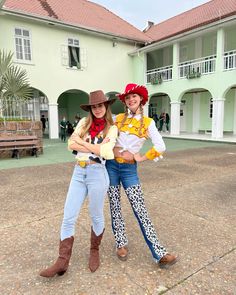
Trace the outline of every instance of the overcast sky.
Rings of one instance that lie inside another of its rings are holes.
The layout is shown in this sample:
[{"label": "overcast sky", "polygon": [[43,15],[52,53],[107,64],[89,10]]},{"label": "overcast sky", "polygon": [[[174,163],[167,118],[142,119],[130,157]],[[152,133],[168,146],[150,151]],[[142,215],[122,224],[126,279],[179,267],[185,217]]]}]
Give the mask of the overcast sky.
[{"label": "overcast sky", "polygon": [[89,0],[99,4],[105,7],[117,15],[130,23],[142,31],[144,29],[148,20],[154,22],[155,24],[181,13],[185,11],[200,5],[204,3],[209,2],[209,0]]}]

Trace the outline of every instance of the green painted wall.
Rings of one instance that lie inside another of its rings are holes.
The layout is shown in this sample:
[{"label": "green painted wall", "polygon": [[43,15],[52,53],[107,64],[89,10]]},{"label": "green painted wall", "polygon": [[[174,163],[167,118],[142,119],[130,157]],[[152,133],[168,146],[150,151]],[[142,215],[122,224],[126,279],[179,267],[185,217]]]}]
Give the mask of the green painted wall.
[{"label": "green painted wall", "polygon": [[191,93],[186,93],[188,94],[184,94],[182,100],[186,101],[185,106],[186,125],[186,132],[191,132],[192,130],[192,121],[193,105],[193,97]]},{"label": "green painted wall", "polygon": [[232,89],[226,94],[226,98],[224,106],[224,131],[230,132],[233,131],[234,117],[236,114],[234,114],[235,106],[235,93],[236,89]]},{"label": "green painted wall", "polygon": [[195,59],[195,43],[194,39],[190,39],[192,40],[188,40],[181,42],[180,41],[179,48],[180,55],[179,59],[180,63],[183,62],[190,60]]},{"label": "green painted wall", "polygon": [[87,112],[83,111],[80,107],[81,104],[85,104],[88,103],[88,95],[84,93],[78,92],[80,93],[64,93],[59,97],[58,102],[59,106],[58,110],[59,116],[59,122],[65,114],[67,120],[71,122],[73,122],[75,118],[75,115],[79,115],[81,118],[85,116],[87,116]]},{"label": "green painted wall", "polygon": [[[25,18],[21,18],[1,16],[0,21],[1,32],[0,37],[0,47],[15,52],[14,33],[15,27],[19,27],[24,28],[30,31],[32,36],[32,49],[33,61],[29,64],[20,63],[21,66],[26,69],[32,86],[40,90],[47,95],[50,103],[54,103],[58,100],[59,95],[69,89],[77,89],[88,93],[93,90],[101,89],[105,92],[113,91],[120,92],[128,81],[132,81],[134,78],[132,64],[133,66],[133,58],[127,54],[136,48],[134,43],[128,42],[117,41],[117,46],[113,47],[112,38],[95,35],[91,35],[81,31],[57,26],[52,26],[34,21],[30,21]],[[63,46],[67,46],[67,40],[69,37],[78,38],[80,42],[80,47],[85,49],[87,53],[87,67],[82,70],[72,69],[62,65],[62,52]]]},{"label": "green painted wall", "polygon": [[210,102],[211,96],[209,92],[201,92],[200,101],[200,122],[199,129],[202,130],[211,130],[212,128],[212,118],[210,118]]},{"label": "green painted wall", "polygon": [[202,40],[202,52],[201,57],[214,55],[216,54],[216,44],[217,36],[215,31],[214,33],[203,35]]},{"label": "green painted wall", "polygon": [[225,30],[225,51],[227,51],[236,50],[236,25],[230,27]]},{"label": "green painted wall", "polygon": [[173,55],[172,46],[170,46],[156,50],[153,51],[147,54],[147,68],[148,70],[156,68],[158,68],[170,65],[173,63]]}]

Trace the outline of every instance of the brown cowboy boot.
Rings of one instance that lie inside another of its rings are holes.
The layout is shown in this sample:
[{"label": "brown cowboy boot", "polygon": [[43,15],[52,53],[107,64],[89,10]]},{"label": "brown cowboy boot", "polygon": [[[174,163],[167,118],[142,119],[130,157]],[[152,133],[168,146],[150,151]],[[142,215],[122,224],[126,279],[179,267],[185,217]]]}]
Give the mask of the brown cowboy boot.
[{"label": "brown cowboy boot", "polygon": [[159,267],[162,268],[167,268],[172,265],[176,263],[178,259],[177,256],[167,253],[167,254],[162,257],[159,262]]},{"label": "brown cowboy boot", "polygon": [[117,248],[116,253],[118,258],[122,261],[126,261],[128,257],[128,247],[126,246],[124,246],[120,248]]},{"label": "brown cowboy boot", "polygon": [[40,276],[47,277],[52,277],[56,275],[56,274],[61,275],[62,275],[67,271],[69,263],[70,258],[72,253],[72,249],[74,240],[74,237],[72,236],[69,238],[67,238],[62,241],[60,241],[59,250],[59,256],[55,263],[50,267],[40,272]]},{"label": "brown cowboy boot", "polygon": [[95,272],[99,266],[100,262],[99,253],[99,246],[101,242],[105,228],[103,231],[99,236],[96,236],[96,235],[91,227],[91,241],[90,252],[89,263],[89,267],[91,271],[91,272]]}]

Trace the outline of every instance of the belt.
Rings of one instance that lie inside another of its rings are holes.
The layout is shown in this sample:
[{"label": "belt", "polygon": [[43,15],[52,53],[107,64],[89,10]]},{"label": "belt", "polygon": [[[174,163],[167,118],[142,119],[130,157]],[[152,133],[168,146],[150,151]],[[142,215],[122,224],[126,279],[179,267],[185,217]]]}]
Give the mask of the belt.
[{"label": "belt", "polygon": [[119,163],[122,163],[133,164],[137,161],[133,160],[127,160],[121,157],[115,157],[115,161]]},{"label": "belt", "polygon": [[83,168],[84,168],[89,165],[94,164],[99,164],[97,162],[90,160],[88,161],[77,161],[77,163],[76,164]]}]

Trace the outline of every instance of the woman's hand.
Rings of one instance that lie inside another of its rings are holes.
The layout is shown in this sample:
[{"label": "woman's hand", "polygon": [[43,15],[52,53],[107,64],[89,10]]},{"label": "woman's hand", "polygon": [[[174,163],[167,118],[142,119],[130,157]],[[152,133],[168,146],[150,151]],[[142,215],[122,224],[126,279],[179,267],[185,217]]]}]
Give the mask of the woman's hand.
[{"label": "woman's hand", "polygon": [[141,162],[147,160],[147,158],[144,154],[143,157],[140,153],[136,153],[135,155],[134,153],[134,158],[136,162]]},{"label": "woman's hand", "polygon": [[78,135],[74,133],[73,133],[70,138],[71,140],[80,145],[84,145],[85,141],[80,138],[79,135]]},{"label": "woman's hand", "polygon": [[134,160],[134,155],[128,151],[126,151],[120,152],[121,148],[117,147],[116,146],[113,150],[114,156],[117,157],[122,157],[124,159],[129,161]]},{"label": "woman's hand", "polygon": [[134,160],[134,155],[128,151],[123,151],[125,152],[120,153],[122,158],[124,158],[126,160],[130,161]]}]

